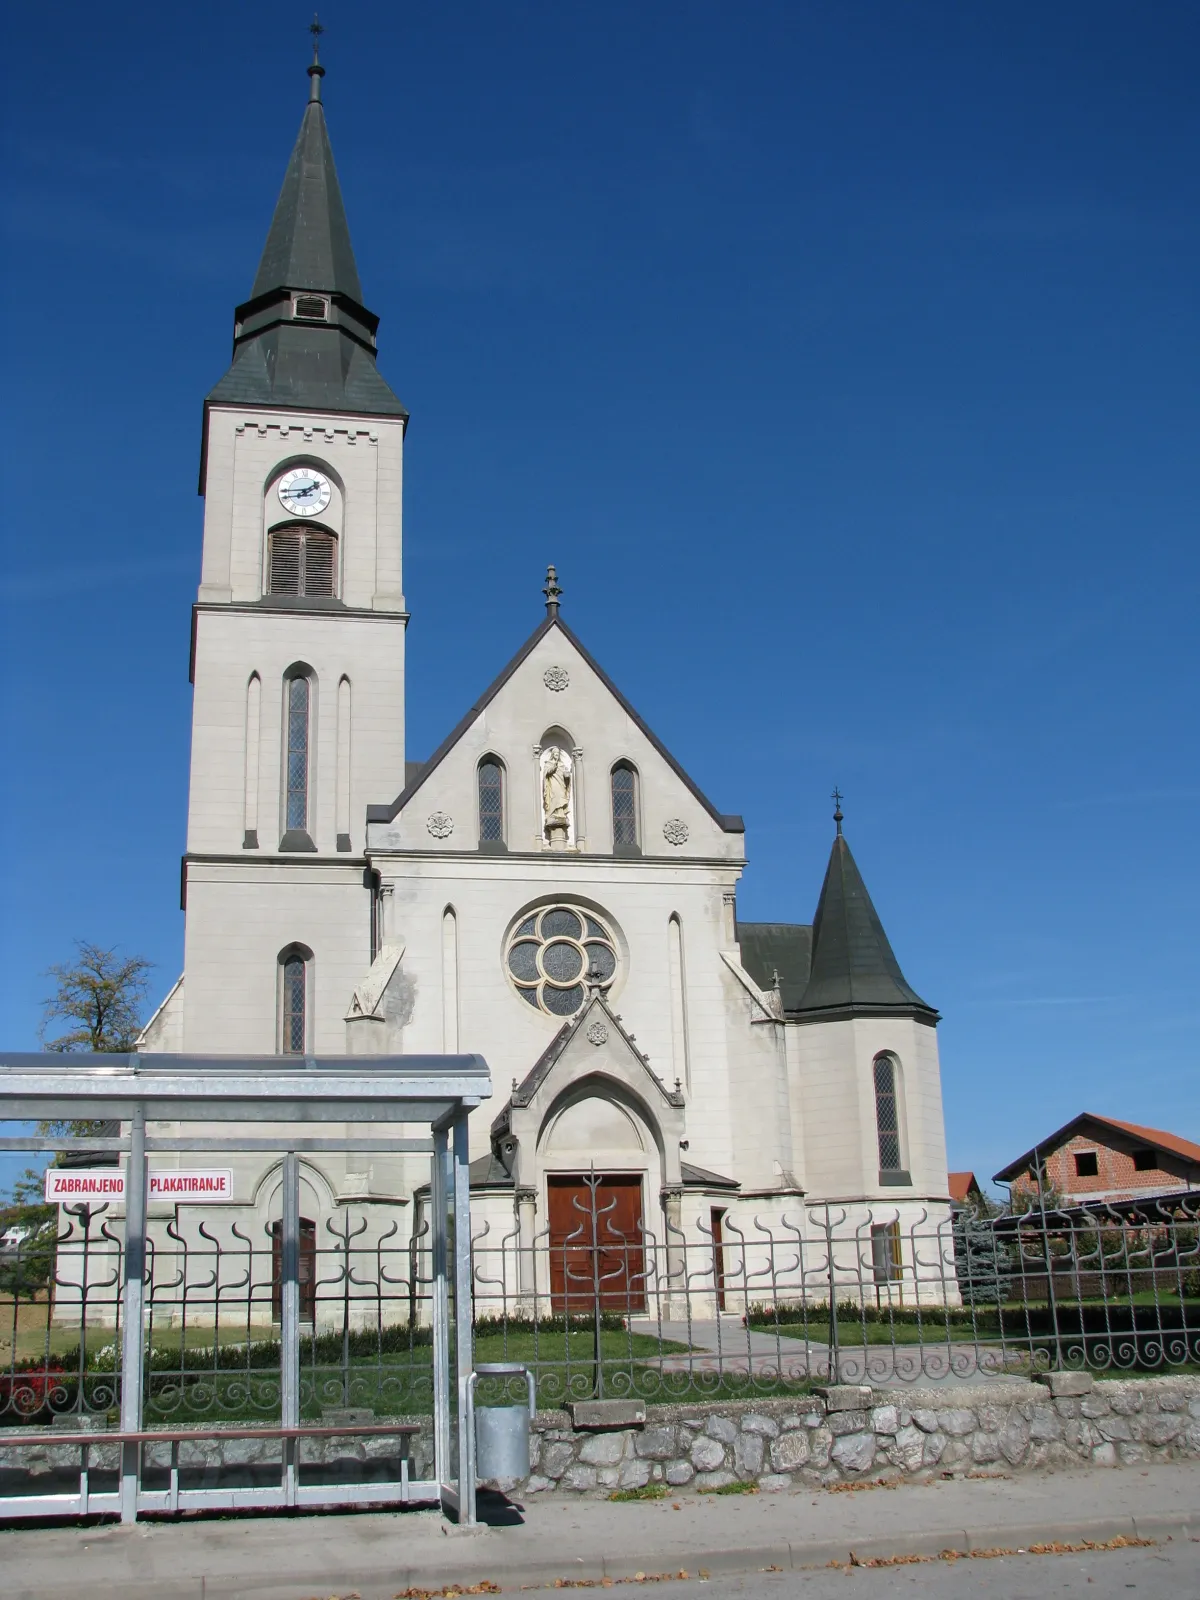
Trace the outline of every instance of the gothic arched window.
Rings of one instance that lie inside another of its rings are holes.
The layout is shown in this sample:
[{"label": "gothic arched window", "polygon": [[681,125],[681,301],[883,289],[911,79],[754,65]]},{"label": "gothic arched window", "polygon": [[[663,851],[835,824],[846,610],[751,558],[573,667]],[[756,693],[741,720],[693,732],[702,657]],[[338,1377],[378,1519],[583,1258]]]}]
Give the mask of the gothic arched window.
[{"label": "gothic arched window", "polygon": [[308,1032],[308,980],[309,953],[299,946],[292,946],[281,955],[280,1020],[280,1053],[287,1055],[303,1055],[307,1052]]},{"label": "gothic arched window", "polygon": [[285,825],[288,832],[307,831],[308,819],[310,700],[310,682],[306,675],[298,673],[285,679],[286,699],[286,792]]},{"label": "gothic arched window", "polygon": [[503,768],[497,757],[487,756],[479,763],[477,775],[478,788],[479,840],[481,846],[503,844],[505,835],[504,820],[504,779]]},{"label": "gothic arched window", "polygon": [[896,1063],[892,1055],[882,1054],[874,1058],[873,1069],[879,1162],[881,1178],[886,1174],[900,1174],[903,1170],[901,1143],[900,1114]]},{"label": "gothic arched window", "polygon": [[336,594],[337,538],[327,530],[300,525],[291,525],[272,531],[269,538],[269,559],[268,590],[270,594],[305,597],[332,597]]},{"label": "gothic arched window", "polygon": [[611,792],[614,852],[637,850],[639,845],[637,807],[637,778],[635,770],[630,763],[622,761],[611,770]]}]

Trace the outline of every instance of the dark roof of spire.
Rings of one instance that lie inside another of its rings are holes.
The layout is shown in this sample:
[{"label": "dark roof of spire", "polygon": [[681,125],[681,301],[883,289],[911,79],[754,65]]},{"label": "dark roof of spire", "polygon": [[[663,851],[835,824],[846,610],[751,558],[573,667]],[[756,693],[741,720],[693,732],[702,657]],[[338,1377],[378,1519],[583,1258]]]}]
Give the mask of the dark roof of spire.
[{"label": "dark roof of spire", "polygon": [[[320,83],[325,71],[316,63],[309,70],[313,89],[285,175],[249,301],[237,308],[232,366],[208,396],[209,403],[293,408],[321,412],[345,412],[407,418],[408,412],[375,367],[378,318],[365,307],[320,96]],[[324,304],[308,305],[296,296],[320,296]]]},{"label": "dark roof of spire", "polygon": [[813,925],[813,944],[810,976],[797,1012],[814,1020],[840,1015],[915,1014],[922,1020],[936,1022],[938,1013],[907,984],[847,843],[840,830],[835,838]]},{"label": "dark roof of spire", "polygon": [[322,105],[316,98],[308,103],[285,176],[251,294],[251,299],[279,287],[343,293],[362,304],[363,297]]}]

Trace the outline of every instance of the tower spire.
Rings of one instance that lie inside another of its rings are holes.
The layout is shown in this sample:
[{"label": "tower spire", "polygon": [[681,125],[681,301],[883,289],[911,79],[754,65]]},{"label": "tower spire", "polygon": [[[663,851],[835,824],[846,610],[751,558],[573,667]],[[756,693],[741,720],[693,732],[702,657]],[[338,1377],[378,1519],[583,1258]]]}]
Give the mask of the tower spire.
[{"label": "tower spire", "polygon": [[547,569],[547,576],[543,591],[546,598],[546,609],[548,617],[557,617],[559,613],[560,600],[563,592],[558,583],[555,565],[550,564]]},{"label": "tower spire", "polygon": [[319,61],[319,37],[326,30],[319,22],[318,14],[314,13],[313,21],[309,26],[309,31],[312,36],[313,46],[313,59],[307,70],[310,80],[310,103],[321,101],[320,83],[326,71]]},{"label": "tower spire", "polygon": [[841,807],[842,795],[836,784],[831,796],[835,804],[835,811],[833,816],[836,826],[837,837],[841,837],[843,833],[843,825],[844,817]]}]

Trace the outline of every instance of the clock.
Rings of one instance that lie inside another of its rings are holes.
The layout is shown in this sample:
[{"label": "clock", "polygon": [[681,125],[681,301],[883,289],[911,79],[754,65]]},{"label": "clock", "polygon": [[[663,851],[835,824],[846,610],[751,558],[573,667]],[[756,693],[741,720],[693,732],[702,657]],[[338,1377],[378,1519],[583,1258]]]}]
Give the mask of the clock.
[{"label": "clock", "polygon": [[279,499],[286,510],[296,516],[307,517],[322,513],[330,503],[332,492],[330,482],[324,475],[312,468],[301,467],[290,470],[281,479],[278,486]]}]

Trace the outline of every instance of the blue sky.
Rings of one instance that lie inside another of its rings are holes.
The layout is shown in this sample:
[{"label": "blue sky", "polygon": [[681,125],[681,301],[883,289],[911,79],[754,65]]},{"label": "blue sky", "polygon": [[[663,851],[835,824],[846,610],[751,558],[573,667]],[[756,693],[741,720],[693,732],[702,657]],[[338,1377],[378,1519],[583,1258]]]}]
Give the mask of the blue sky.
[{"label": "blue sky", "polygon": [[[843,788],[849,838],[908,978],[945,1016],[940,1032],[950,1163],[986,1175],[1084,1107],[1200,1138],[1196,684],[1200,111],[1193,87],[1200,17],[1192,4],[962,4],[464,3],[430,8],[334,4],[323,13],[326,106],[368,305],[382,316],[380,367],[410,409],[406,506],[410,759],[426,756],[538,621],[545,562],[558,562],[566,617],[718,806],[747,816],[749,863],[738,905],[743,918],[811,920],[831,838],[829,790]],[[189,728],[188,633],[199,560],[198,448],[201,400],[227,365],[234,305],[247,295],[306,94],[307,11],[271,1],[20,8],[6,25],[7,279],[3,606],[2,1043],[34,1049],[45,970],[82,937],[149,955],[160,995],[178,975]]]}]

